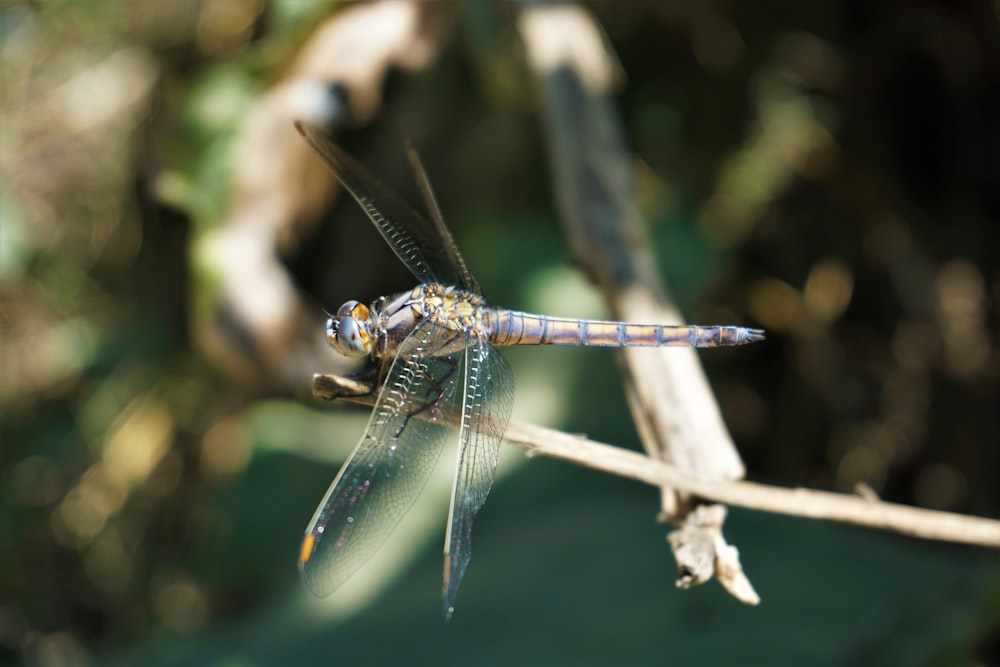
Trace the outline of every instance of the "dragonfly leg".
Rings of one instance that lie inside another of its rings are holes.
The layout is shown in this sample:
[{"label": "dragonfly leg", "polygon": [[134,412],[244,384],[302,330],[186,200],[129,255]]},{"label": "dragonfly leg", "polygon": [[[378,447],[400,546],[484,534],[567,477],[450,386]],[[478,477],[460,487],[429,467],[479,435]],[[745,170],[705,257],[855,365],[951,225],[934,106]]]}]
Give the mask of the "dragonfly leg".
[{"label": "dragonfly leg", "polygon": [[385,370],[380,366],[369,366],[350,374],[347,377],[369,387],[367,392],[356,394],[359,396],[373,396],[377,394],[377,390],[381,385],[384,380]]}]

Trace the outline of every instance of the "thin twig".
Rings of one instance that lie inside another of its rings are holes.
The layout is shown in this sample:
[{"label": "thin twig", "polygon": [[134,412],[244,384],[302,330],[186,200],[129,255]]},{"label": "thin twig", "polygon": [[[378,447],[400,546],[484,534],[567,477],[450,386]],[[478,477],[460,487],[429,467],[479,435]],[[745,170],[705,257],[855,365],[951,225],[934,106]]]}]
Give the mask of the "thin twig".
[{"label": "thin twig", "polygon": [[[538,454],[643,482],[656,487],[669,486],[703,499],[763,511],[801,517],[836,521],[896,532],[915,537],[1000,549],[1000,521],[990,519],[912,507],[849,495],[799,488],[789,489],[742,481],[707,480],[699,478],[672,465],[640,453],[547,428],[515,421],[508,426],[504,439],[525,449],[532,455]],[[368,385],[353,379],[329,375],[314,375],[314,392],[315,396],[329,400],[335,398],[370,407],[375,400]]]}]

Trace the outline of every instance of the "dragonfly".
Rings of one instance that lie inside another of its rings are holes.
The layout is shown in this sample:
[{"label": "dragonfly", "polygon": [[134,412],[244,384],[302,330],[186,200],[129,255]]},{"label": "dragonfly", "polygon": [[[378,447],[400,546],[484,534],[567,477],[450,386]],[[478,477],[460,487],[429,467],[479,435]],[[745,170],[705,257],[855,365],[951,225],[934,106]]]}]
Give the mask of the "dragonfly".
[{"label": "dragonfly", "polygon": [[471,527],[493,484],[502,437],[510,418],[514,393],[513,373],[496,347],[512,345],[557,345],[614,347],[714,347],[746,344],[763,339],[762,330],[737,326],[668,326],[560,318],[490,307],[445,225],[425,172],[412,148],[407,151],[430,218],[420,215],[365,170],[319,127],[296,121],[296,128],[363,210],[389,246],[420,283],[414,289],[366,304],[347,300],[326,323],[326,341],[342,356],[371,359],[379,370],[374,406],[361,439],[334,479],[307,526],[297,562],[306,588],[322,598],[337,589],[378,550],[418,497],[429,478],[453,423],[458,423],[458,451],[444,545],[443,601],[446,622],[451,618],[459,585],[471,558]]}]

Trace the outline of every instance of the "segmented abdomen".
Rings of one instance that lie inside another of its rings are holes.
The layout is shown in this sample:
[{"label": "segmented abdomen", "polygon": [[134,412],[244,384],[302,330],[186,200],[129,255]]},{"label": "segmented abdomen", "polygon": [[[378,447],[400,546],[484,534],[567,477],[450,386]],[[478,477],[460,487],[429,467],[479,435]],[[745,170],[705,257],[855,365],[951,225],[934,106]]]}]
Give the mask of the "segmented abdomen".
[{"label": "segmented abdomen", "polygon": [[498,346],[521,345],[556,345],[612,347],[661,347],[670,346],[693,347],[715,347],[747,344],[764,338],[762,330],[736,326],[669,326],[558,318],[503,309],[492,311],[484,318],[490,333],[490,342]]}]

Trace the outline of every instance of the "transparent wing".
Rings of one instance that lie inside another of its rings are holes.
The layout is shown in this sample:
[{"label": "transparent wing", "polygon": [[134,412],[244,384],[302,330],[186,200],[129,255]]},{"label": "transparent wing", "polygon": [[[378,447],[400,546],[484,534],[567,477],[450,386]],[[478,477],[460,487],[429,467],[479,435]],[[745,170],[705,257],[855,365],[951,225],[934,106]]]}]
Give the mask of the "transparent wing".
[{"label": "transparent wing", "polygon": [[[435,282],[457,286],[478,293],[478,287],[468,270],[450,234],[437,217],[437,225],[419,214],[371,175],[358,163],[339,147],[319,128],[297,121],[296,128],[360,205],[391,248],[408,269],[422,282]],[[429,186],[424,176],[420,183],[426,199]]]},{"label": "transparent wing", "polygon": [[425,485],[439,456],[448,430],[442,419],[452,408],[459,386],[464,386],[460,353],[439,357],[423,357],[424,351],[437,349],[455,333],[426,322],[414,330],[402,344],[382,387],[365,432],[351,456],[334,480],[307,527],[300,554],[299,567],[306,585],[313,593],[323,597],[336,589],[378,549],[411,506]]},{"label": "transparent wing", "polygon": [[414,146],[408,142],[407,147],[407,156],[423,198],[425,207],[430,216],[438,235],[442,239],[445,251],[449,254],[449,263],[457,269],[463,288],[481,295],[480,287],[468,268],[446,226],[439,206],[430,183],[427,173]]},{"label": "transparent wing", "polygon": [[514,387],[511,370],[499,352],[483,340],[478,340],[464,351],[465,378],[464,395],[461,402],[461,418],[458,457],[446,538],[443,589],[445,619],[450,619],[453,612],[455,596],[471,557],[471,531],[474,518],[484,503],[494,480],[501,439],[509,421],[513,403]]}]

